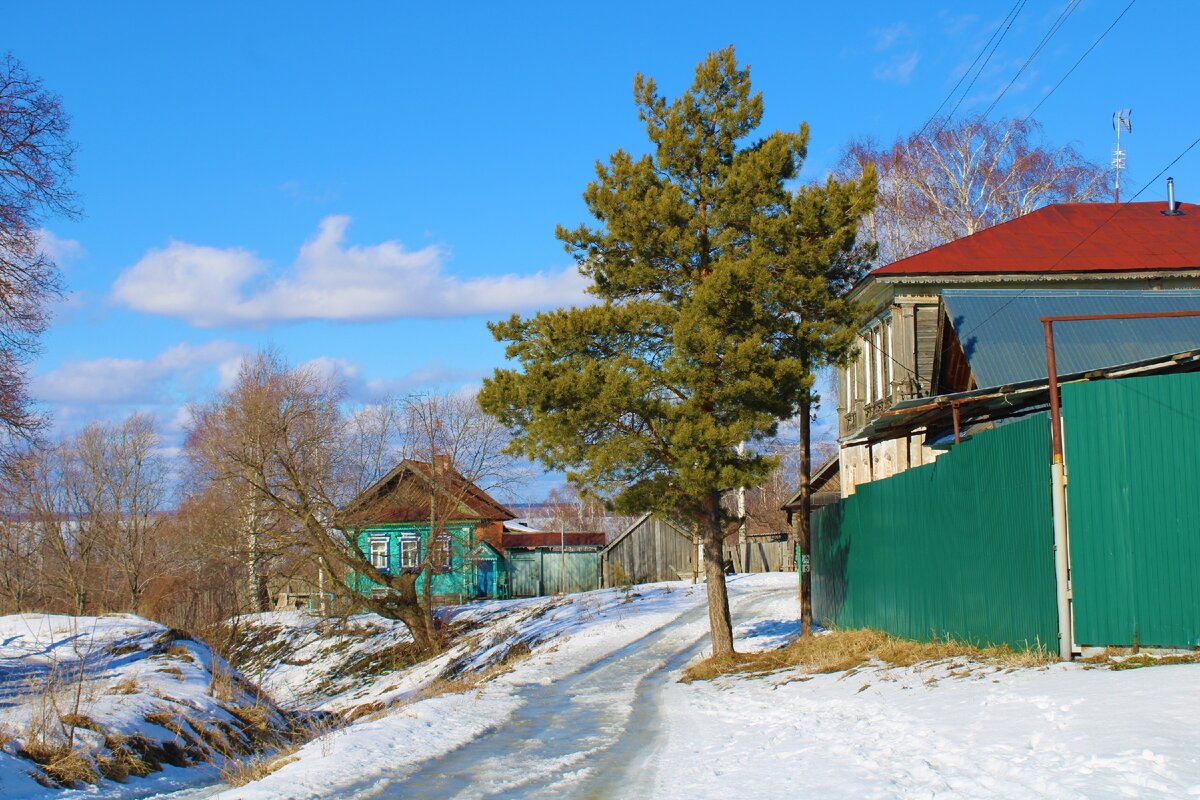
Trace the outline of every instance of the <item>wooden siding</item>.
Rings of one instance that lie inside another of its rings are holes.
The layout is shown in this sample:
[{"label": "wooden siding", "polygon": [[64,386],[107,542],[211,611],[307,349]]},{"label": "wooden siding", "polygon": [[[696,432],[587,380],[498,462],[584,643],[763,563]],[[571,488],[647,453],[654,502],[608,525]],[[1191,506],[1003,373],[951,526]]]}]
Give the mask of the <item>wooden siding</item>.
[{"label": "wooden siding", "polygon": [[915,356],[917,377],[922,397],[934,394],[935,372],[939,365],[938,348],[941,313],[940,305],[923,305],[915,307]]},{"label": "wooden siding", "polygon": [[692,537],[677,526],[656,516],[646,516],[602,552],[603,584],[609,586],[679,579],[693,574],[696,554],[696,546]]},{"label": "wooden siding", "polygon": [[725,547],[724,557],[727,562],[732,563],[734,571],[740,573],[752,573],[778,571],[794,571],[794,563],[787,538],[787,536],[775,540],[765,537],[750,537],[744,547],[740,547],[735,543]]}]

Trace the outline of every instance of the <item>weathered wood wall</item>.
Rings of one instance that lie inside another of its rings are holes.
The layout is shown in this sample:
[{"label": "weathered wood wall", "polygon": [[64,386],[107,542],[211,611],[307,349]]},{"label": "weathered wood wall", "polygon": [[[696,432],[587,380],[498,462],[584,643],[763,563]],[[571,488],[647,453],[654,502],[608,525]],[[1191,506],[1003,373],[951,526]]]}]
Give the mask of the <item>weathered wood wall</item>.
[{"label": "weathered wood wall", "polygon": [[750,537],[744,548],[736,545],[725,547],[725,560],[733,564],[734,572],[743,573],[751,573],[777,571],[794,571],[794,560],[790,552],[786,537],[781,540],[767,540],[760,537]]},{"label": "weathered wood wall", "polygon": [[692,576],[696,557],[696,547],[692,536],[681,528],[656,516],[649,516],[637,523],[632,530],[609,546],[602,554],[603,581],[605,586],[612,586],[678,579]]}]

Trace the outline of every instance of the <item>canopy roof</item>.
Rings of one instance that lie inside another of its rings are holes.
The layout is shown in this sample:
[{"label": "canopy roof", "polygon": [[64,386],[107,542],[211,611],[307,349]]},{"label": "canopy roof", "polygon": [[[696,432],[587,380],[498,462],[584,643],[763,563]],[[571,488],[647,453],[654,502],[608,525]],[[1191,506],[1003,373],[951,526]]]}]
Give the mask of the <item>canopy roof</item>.
[{"label": "canopy roof", "polygon": [[[1094,291],[947,289],[942,293],[948,319],[963,349],[978,387],[987,388],[1047,377],[1044,327],[1039,319],[1050,316],[1185,311],[1200,311],[1200,290],[1098,290]],[[1062,322],[1054,326],[1056,362],[1061,375],[1133,363],[1200,347],[1200,317]]]}]

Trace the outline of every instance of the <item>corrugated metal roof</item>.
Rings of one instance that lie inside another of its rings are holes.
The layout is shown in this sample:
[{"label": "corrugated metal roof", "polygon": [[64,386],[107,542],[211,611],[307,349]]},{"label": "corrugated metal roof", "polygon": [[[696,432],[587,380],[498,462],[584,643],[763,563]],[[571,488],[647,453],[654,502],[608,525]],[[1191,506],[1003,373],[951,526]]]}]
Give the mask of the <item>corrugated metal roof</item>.
[{"label": "corrugated metal roof", "polygon": [[1179,203],[1180,215],[1167,216],[1165,201],[1132,203],[1069,203],[1052,205],[875,270],[874,276],[905,275],[1124,271],[1200,269],[1200,205]]},{"label": "corrugated metal roof", "polygon": [[[980,388],[995,387],[1047,377],[1044,330],[1039,318],[1044,316],[1200,310],[1200,290],[1159,290],[1036,291],[955,289],[942,292],[949,321],[954,328]],[[1141,361],[1200,347],[1200,317],[1135,320],[1112,320],[1057,323],[1054,328],[1057,369],[1061,375]]]}]

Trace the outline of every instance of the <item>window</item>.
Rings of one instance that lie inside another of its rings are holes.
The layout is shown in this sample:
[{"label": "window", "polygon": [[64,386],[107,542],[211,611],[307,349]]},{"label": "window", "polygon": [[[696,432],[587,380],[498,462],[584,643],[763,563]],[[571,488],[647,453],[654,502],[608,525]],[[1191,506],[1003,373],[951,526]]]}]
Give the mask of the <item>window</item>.
[{"label": "window", "polygon": [[871,334],[873,342],[874,372],[874,391],[873,400],[881,400],[884,394],[883,379],[883,359],[884,353],[881,332],[881,325],[876,325]]},{"label": "window", "polygon": [[429,555],[429,567],[432,572],[445,573],[450,571],[451,561],[451,538],[449,533],[443,533],[432,539]]},{"label": "window", "polygon": [[886,341],[887,367],[888,393],[890,394],[895,381],[894,368],[895,359],[892,324],[890,319],[886,319],[884,323],[884,337]]},{"label": "window", "polygon": [[864,401],[870,402],[872,395],[872,349],[870,345],[869,334],[862,339],[862,347],[863,355],[862,362],[864,382]]},{"label": "window", "polygon": [[415,535],[406,535],[400,538],[400,563],[401,569],[418,569],[420,566],[420,550],[419,541]]},{"label": "window", "polygon": [[388,538],[382,537],[372,537],[369,542],[369,556],[372,566],[381,571],[387,571],[389,567]]}]

